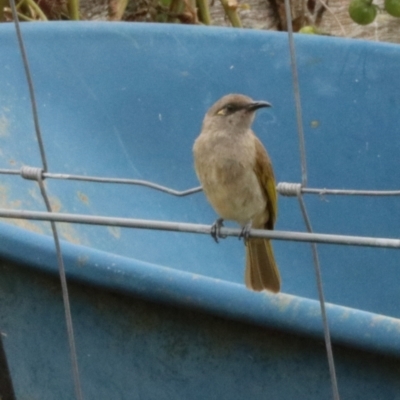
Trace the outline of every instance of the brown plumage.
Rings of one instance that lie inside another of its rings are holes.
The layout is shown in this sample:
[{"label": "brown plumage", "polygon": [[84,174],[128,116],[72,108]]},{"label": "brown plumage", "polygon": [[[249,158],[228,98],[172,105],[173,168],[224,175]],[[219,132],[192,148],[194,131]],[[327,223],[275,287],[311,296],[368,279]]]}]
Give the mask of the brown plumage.
[{"label": "brown plumage", "polygon": [[[271,106],[266,102],[257,102],[244,95],[232,94],[223,97],[210,108],[204,118],[202,130],[193,147],[196,172],[201,183],[205,194],[212,206],[221,218],[238,222],[244,228],[250,223],[253,229],[273,229],[277,212],[277,199],[273,169],[268,155],[262,144],[251,129],[252,123],[257,109]],[[280,289],[280,277],[270,241],[262,239],[249,239],[246,243],[246,262],[245,283],[248,288],[258,291],[265,289],[278,293]]]}]

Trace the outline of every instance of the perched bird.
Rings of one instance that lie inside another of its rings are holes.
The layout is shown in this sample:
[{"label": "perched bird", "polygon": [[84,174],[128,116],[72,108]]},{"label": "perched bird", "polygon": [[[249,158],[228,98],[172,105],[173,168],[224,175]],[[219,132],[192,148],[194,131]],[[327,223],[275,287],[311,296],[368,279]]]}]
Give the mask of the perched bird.
[{"label": "perched bird", "polygon": [[250,97],[238,94],[230,94],[221,98],[209,109],[204,118],[201,132],[194,144],[193,150],[195,163],[195,169],[207,198],[220,217],[213,226],[216,241],[223,219],[236,221],[243,227],[242,234],[245,238],[246,250],[246,259],[245,282],[248,288],[256,291],[260,291],[265,289],[276,293],[280,291],[280,277],[270,241],[265,239],[249,238],[246,235],[251,227],[257,229],[273,229],[277,213],[277,198],[273,168],[269,157],[261,142],[255,135],[251,128],[257,110],[263,107],[271,107],[270,103],[263,101],[254,101]]}]

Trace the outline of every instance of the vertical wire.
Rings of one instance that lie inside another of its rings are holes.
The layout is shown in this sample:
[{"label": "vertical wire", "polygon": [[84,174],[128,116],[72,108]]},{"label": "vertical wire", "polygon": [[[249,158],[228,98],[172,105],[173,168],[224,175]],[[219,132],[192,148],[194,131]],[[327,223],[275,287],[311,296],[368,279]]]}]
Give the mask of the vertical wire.
[{"label": "vertical wire", "polygon": [[[80,381],[79,369],[78,365],[72,318],[70,306],[69,296],[67,283],[64,264],[62,256],[58,233],[55,221],[50,222],[55,244],[58,264],[59,268],[59,273],[62,289],[65,314],[68,337],[73,375],[75,386],[75,395],[78,400],[82,400],[83,396]],[[52,211],[51,205],[45,189],[45,187],[41,176],[38,177],[38,182],[42,196],[46,206],[47,211],[51,213]]]},{"label": "vertical wire", "polygon": [[[340,400],[333,353],[328,320],[326,312],[325,302],[325,298],[323,289],[321,271],[317,247],[316,243],[311,243],[315,271],[320,305],[321,311],[326,349],[333,395],[333,400]],[[297,196],[306,227],[309,233],[313,232],[311,224],[302,195],[300,192]]]},{"label": "vertical wire", "polygon": [[[296,113],[299,142],[299,146],[301,162],[302,180],[302,187],[306,187],[308,178],[307,175],[307,165],[304,133],[299,82],[294,40],[290,0],[284,0],[288,33],[289,44],[293,85],[293,90],[295,99]],[[332,348],[328,321],[326,313],[325,301],[322,282],[319,258],[316,243],[311,243],[312,250],[321,312],[329,369],[333,396],[334,400],[340,400]],[[308,232],[312,234],[312,228],[300,190],[297,195],[301,210]]]},{"label": "vertical wire", "polygon": [[26,52],[20,28],[19,23],[15,2],[15,0],[10,0],[10,4],[18,41],[24,68],[29,90],[30,100],[31,104],[35,130],[38,141],[44,172],[47,172],[48,169],[46,156],[43,143],[40,127],[38,115],[37,106],[33,82],[30,70]]},{"label": "vertical wire", "polygon": [[[42,138],[40,127],[36,101],[33,82],[30,70],[27,56],[20,28],[15,2],[15,0],[10,0],[10,4],[23,63],[29,90],[31,104],[35,130],[43,166],[43,171],[35,178],[38,182],[42,196],[48,212],[52,212],[51,206],[49,201],[43,181],[42,172],[47,172],[48,169],[46,155]],[[65,314],[72,367],[75,392],[75,395],[78,400],[83,400],[83,396],[81,387],[74,334],[67,282],[61,249],[56,224],[52,220],[51,225],[55,246],[62,290],[62,294]]]},{"label": "vertical wire", "polygon": [[289,44],[291,63],[291,68],[293,84],[293,89],[295,100],[296,113],[297,123],[297,128],[299,139],[299,147],[301,160],[302,182],[302,186],[305,187],[307,186],[307,166],[304,134],[302,112],[300,93],[298,73],[293,32],[292,17],[291,15],[290,0],[284,0],[288,32]]}]

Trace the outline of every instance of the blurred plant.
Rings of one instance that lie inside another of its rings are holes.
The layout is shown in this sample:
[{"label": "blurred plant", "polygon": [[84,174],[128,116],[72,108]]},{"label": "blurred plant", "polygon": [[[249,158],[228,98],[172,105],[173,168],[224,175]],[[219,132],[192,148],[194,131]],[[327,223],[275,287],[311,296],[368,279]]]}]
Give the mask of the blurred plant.
[{"label": "blurred plant", "polygon": [[319,31],[315,26],[309,25],[305,26],[303,26],[299,31],[299,33],[308,34],[319,34]]},{"label": "blurred plant", "polygon": [[395,17],[400,17],[400,0],[385,0],[384,7],[385,5],[385,10],[391,15]]},{"label": "blurred plant", "polygon": [[349,5],[348,11],[350,16],[353,21],[361,25],[366,25],[371,23],[374,21],[377,14],[378,6],[374,5],[372,0],[352,0]]},{"label": "blurred plant", "polygon": [[[371,23],[374,21],[379,10],[379,7],[373,3],[373,0],[352,0],[349,5],[349,14],[352,20],[357,23],[361,25],[366,25]],[[384,7],[385,11],[390,15],[396,17],[400,17],[400,0],[385,0]]]},{"label": "blurred plant", "polygon": [[[75,20],[79,19],[79,0],[21,0],[16,5],[18,17],[22,21],[45,21],[50,20],[71,19]],[[0,21],[12,21],[12,15],[8,0],[0,0]]]},{"label": "blurred plant", "polygon": [[79,0],[68,0],[67,3],[67,5],[69,17],[70,20],[78,20],[80,19],[79,6]]},{"label": "blurred plant", "polygon": [[[298,1],[290,1],[290,11],[292,22],[293,31],[302,33],[324,35],[328,35],[319,28],[323,20],[323,16],[327,13],[331,14],[332,18],[336,21],[341,30],[344,37],[347,36],[346,32],[341,22],[334,11],[328,5],[329,0],[300,0]],[[285,0],[269,0],[275,19],[276,26],[282,31],[287,31],[288,27],[285,4]]]},{"label": "blurred plant", "polygon": [[197,3],[199,15],[199,19],[202,23],[206,25],[210,25],[211,23],[211,18],[210,13],[208,0],[197,0]]},{"label": "blurred plant", "polygon": [[[211,19],[209,7],[209,0],[160,0],[169,2],[169,17],[166,21],[170,22],[178,20],[183,23],[201,24],[210,25],[211,23]],[[239,16],[237,10],[239,6],[237,0],[220,0],[226,15],[233,27],[243,27]],[[213,0],[210,4],[213,5]]]},{"label": "blurred plant", "polygon": [[5,9],[7,5],[7,1],[5,0],[0,0],[0,22],[4,22],[6,20],[5,17]]},{"label": "blurred plant", "polygon": [[[123,20],[134,21],[171,22],[190,24],[199,24],[210,25],[211,23],[209,0],[109,0],[108,5],[108,10],[109,20],[116,21]],[[79,0],[20,0],[17,5],[18,16],[20,20],[25,21],[70,20],[79,20]],[[237,11],[241,7],[236,0],[220,0],[226,15],[233,27],[243,27]],[[0,0],[0,21],[12,21],[12,15],[8,0]],[[134,3],[132,10],[128,10],[130,4]]]},{"label": "blurred plant", "polygon": [[237,12],[238,7],[238,3],[237,0],[220,0],[224,9],[225,13],[230,21],[233,27],[242,27],[242,24],[239,16]]},{"label": "blurred plant", "polygon": [[[109,0],[109,19],[112,20],[166,22],[173,23],[198,24],[211,25],[210,7],[210,0],[137,0],[133,1],[127,0]],[[237,9],[246,7],[239,6],[237,0],[220,0],[226,15],[233,26],[238,27],[242,26]]]},{"label": "blurred plant", "polygon": [[198,16],[197,18],[196,1],[194,0],[171,0],[169,5],[169,9],[167,13],[167,22],[178,22],[190,24],[195,24],[199,23]]}]

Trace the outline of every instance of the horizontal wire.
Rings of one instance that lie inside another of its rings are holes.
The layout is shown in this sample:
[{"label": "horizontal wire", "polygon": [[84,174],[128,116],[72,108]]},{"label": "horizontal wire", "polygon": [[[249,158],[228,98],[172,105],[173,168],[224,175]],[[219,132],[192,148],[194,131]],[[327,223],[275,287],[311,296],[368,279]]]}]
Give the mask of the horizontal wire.
[{"label": "horizontal wire", "polygon": [[11,175],[21,175],[21,170],[13,169],[0,169],[0,174]]},{"label": "horizontal wire", "polygon": [[[82,224],[112,226],[143,229],[181,232],[203,234],[210,234],[212,226],[210,225],[165,221],[136,219],[116,217],[93,216],[80,214],[60,213],[53,212],[51,213],[35,211],[19,210],[0,209],[0,217],[7,218],[50,221],[66,222]],[[359,246],[371,247],[394,248],[400,248],[400,239],[342,235],[298,232],[292,231],[267,230],[251,229],[249,237],[291,241]],[[222,235],[239,237],[242,233],[242,229],[232,228],[223,227],[219,230]]]},{"label": "horizontal wire", "polygon": [[[123,184],[127,184],[147,187],[179,197],[181,197],[196,193],[202,191],[202,187],[200,186],[192,188],[182,191],[175,190],[162,185],[157,184],[150,181],[124,178],[102,177],[79,175],[65,174],[59,173],[43,172],[42,174],[43,178],[57,179],[62,180],[70,180],[91,182],[102,183]],[[0,169],[0,174],[17,175],[22,175],[22,171],[15,169]]]},{"label": "horizontal wire", "polygon": [[301,188],[301,192],[305,194],[331,195],[343,195],[366,196],[400,196],[400,190],[362,190],[340,189],[330,189],[322,188],[324,189],[310,188]]},{"label": "horizontal wire", "polygon": [[167,193],[176,196],[181,197],[196,193],[202,191],[201,186],[182,191],[178,191],[146,180],[129,179],[121,178],[112,178],[102,177],[86,176],[66,174],[59,174],[46,172],[42,175],[46,178],[71,180],[82,181],[105,183],[128,184],[148,187],[153,189]]},{"label": "horizontal wire", "polygon": [[[196,187],[181,191],[176,190],[165,186],[154,183],[150,181],[133,179],[106,177],[102,177],[79,175],[45,172],[42,177],[52,179],[81,181],[116,184],[126,184],[137,185],[147,187],[176,196],[181,197],[196,193],[202,191],[201,186]],[[326,195],[343,195],[366,196],[400,196],[400,190],[364,190],[342,189],[314,188],[301,188],[301,193],[307,194]],[[0,169],[0,174],[17,175],[21,175],[21,170],[17,169]],[[279,185],[277,187],[277,191],[282,194],[282,192]]]}]

